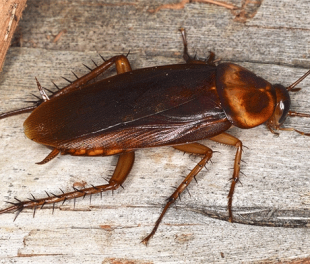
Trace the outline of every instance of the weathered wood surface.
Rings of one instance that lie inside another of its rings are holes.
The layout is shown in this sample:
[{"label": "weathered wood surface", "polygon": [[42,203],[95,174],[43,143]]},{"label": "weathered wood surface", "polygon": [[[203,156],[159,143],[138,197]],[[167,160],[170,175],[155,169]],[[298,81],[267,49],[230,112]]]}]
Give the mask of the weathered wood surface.
[{"label": "weathered wood surface", "polygon": [[26,0],[8,0],[4,1],[0,1],[0,73],[2,68],[8,48],[10,47],[11,40],[14,34],[14,32],[22,15],[22,11],[23,11],[26,5]]},{"label": "weathered wood surface", "polygon": [[[67,202],[52,214],[52,209],[38,210],[33,220],[31,210],[26,210],[13,222],[14,214],[0,215],[0,263],[181,263],[276,263],[280,261],[309,260],[310,254],[310,204],[309,155],[310,139],[293,132],[283,132],[277,138],[262,126],[249,130],[231,129],[230,133],[240,138],[248,149],[244,149],[241,182],[237,187],[233,203],[236,221],[257,225],[233,224],[215,218],[225,218],[227,214],[226,207],[235,150],[206,140],[202,142],[217,151],[212,159],[213,163],[198,176],[198,184],[192,183],[189,189],[191,196],[184,194],[174,207],[170,209],[148,247],[140,243],[141,239],[150,232],[166,199],[199,159],[189,156],[167,147],[137,151],[136,162],[124,188],[116,191],[113,196],[109,193],[94,197],[90,205],[89,199],[77,200],[75,210],[72,202]],[[309,43],[310,39],[310,1],[265,0],[245,23],[235,21],[236,16],[227,9],[213,5],[192,3],[179,10],[162,10],[152,14],[147,11],[169,1],[41,1],[29,0],[0,77],[1,112],[27,105],[23,100],[31,98],[30,93],[36,93],[35,75],[44,87],[51,88],[51,79],[61,86],[65,84],[60,75],[72,79],[71,69],[80,75],[87,72],[81,64],[91,65],[91,59],[101,62],[96,50],[106,57],[130,51],[129,58],[134,68],[173,63],[183,63],[181,56],[182,44],[178,28],[182,26],[187,29],[190,51],[201,57],[207,56],[209,50],[213,50],[221,59],[241,64],[273,83],[279,82],[288,86],[310,67]],[[34,163],[40,161],[50,152],[46,148],[28,140],[23,133],[22,125],[27,114],[0,121],[0,172],[1,176],[0,195],[0,207],[7,207],[6,201],[12,201],[15,196],[21,199],[30,198],[30,193],[37,197],[44,197],[44,191],[58,193],[59,188],[69,190],[74,183],[102,184],[103,178],[111,174],[116,161],[116,157],[90,158],[62,156],[40,167]],[[310,78],[298,86],[304,88],[301,92],[292,95],[292,110],[309,113]],[[310,120],[299,118],[289,118],[286,126],[310,132]],[[67,30],[57,41],[52,42],[61,30]],[[240,0],[231,2],[241,7]],[[274,227],[278,225],[286,225],[291,227]]]}]

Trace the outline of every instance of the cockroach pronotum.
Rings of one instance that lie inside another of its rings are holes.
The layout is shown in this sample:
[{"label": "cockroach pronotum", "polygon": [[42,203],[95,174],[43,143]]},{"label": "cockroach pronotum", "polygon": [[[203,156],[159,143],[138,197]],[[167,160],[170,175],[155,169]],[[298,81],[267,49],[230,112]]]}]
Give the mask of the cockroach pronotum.
[{"label": "cockroach pronotum", "polygon": [[[118,161],[114,172],[108,184],[75,190],[70,192],[39,199],[34,198],[27,201],[10,202],[11,206],[0,211],[0,214],[17,210],[17,215],[25,208],[37,208],[45,205],[116,189],[125,181],[134,163],[135,151],[142,148],[169,146],[181,151],[202,156],[201,160],[190,172],[169,198],[152,231],[142,241],[145,245],[155,233],[163,217],[168,209],[212,157],[212,150],[196,141],[207,139],[227,145],[236,147],[233,175],[228,198],[228,209],[229,221],[233,222],[232,201],[235,186],[239,179],[242,143],[239,139],[224,132],[233,125],[243,129],[255,127],[264,123],[271,132],[276,134],[278,130],[293,130],[303,135],[310,135],[292,128],[281,128],[287,116],[310,117],[310,115],[290,111],[290,99],[289,92],[299,91],[294,87],[310,74],[310,70],[287,88],[279,84],[273,85],[241,66],[231,63],[215,64],[214,55],[212,51],[207,61],[196,60],[188,55],[187,42],[184,29],[181,29],[184,47],[183,57],[187,63],[132,70],[126,55],[121,55],[110,58],[89,73],[54,93],[50,98],[37,80],[37,85],[42,98],[32,106],[1,114],[0,119],[27,112],[32,112],[24,123],[24,130],[27,137],[36,142],[53,148],[50,154],[38,164],[44,164],[50,161],[60,153],[81,156],[101,156],[118,155]],[[86,83],[115,64],[117,75],[90,84]]]}]

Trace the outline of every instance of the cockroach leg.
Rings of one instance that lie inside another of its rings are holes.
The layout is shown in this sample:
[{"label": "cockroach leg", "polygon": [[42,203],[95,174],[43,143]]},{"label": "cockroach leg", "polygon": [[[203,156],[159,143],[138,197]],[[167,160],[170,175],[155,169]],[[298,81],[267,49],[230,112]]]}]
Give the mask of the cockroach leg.
[{"label": "cockroach leg", "polygon": [[289,111],[288,114],[288,116],[297,117],[310,117],[310,114],[301,113],[292,111]]},{"label": "cockroach leg", "polygon": [[186,63],[191,64],[207,64],[213,66],[215,66],[214,60],[215,56],[216,55],[212,52],[210,52],[210,54],[207,60],[208,61],[198,60],[196,58],[196,53],[194,57],[194,58],[189,55],[188,51],[188,47],[187,42],[186,33],[184,28],[180,28],[179,31],[180,31],[182,36],[184,49],[183,52],[183,57],[186,62]]},{"label": "cockroach leg", "polygon": [[47,91],[51,94],[54,94],[55,92],[47,88],[43,87],[42,88]]},{"label": "cockroach leg", "polygon": [[[302,135],[306,136],[310,136],[310,133],[306,133],[293,128],[281,127],[282,124],[278,124],[273,126],[269,123],[266,123],[267,128],[273,133],[279,135],[279,133],[275,132],[274,129],[278,130],[289,131],[294,131]],[[303,113],[292,111],[288,111],[287,115],[293,117],[310,117],[310,114]],[[291,89],[290,91],[292,91]]]},{"label": "cockroach leg", "polygon": [[208,65],[216,66],[215,65],[215,53],[211,51],[209,52],[209,56],[206,62]]},{"label": "cockroach leg", "polygon": [[184,60],[188,63],[192,60],[191,57],[188,52],[187,42],[186,33],[184,28],[180,28],[179,30],[181,33],[183,41],[183,48],[184,46],[183,55]]},{"label": "cockroach leg", "polygon": [[120,186],[121,186],[126,179],[131,170],[134,160],[135,155],[134,152],[129,152],[120,154],[116,167],[112,176],[108,184],[96,186],[91,186],[93,187],[82,189],[72,191],[74,192],[62,193],[59,195],[48,195],[48,197],[40,199],[32,199],[29,201],[23,201],[17,200],[17,203],[12,203],[13,205],[5,209],[0,210],[0,214],[8,212],[16,211],[19,213],[26,208],[37,208],[40,206],[47,204],[53,204],[67,200],[74,199],[88,195],[104,192],[104,191],[115,190]]},{"label": "cockroach leg", "polygon": [[91,72],[92,70],[90,67],[83,63],[82,65],[86,68]]},{"label": "cockroach leg", "polygon": [[95,61],[91,59],[95,66],[98,67],[98,66]]},{"label": "cockroach leg", "polygon": [[173,146],[174,148],[179,150],[185,152],[193,154],[203,155],[203,157],[200,162],[196,165],[182,182],[176,189],[172,195],[168,198],[168,201],[165,206],[161,214],[156,222],[154,227],[150,234],[141,241],[146,245],[147,245],[150,239],[156,232],[160,223],[169,207],[176,201],[179,196],[186,188],[197,174],[201,171],[205,164],[211,159],[212,155],[212,150],[209,148],[201,144],[197,143],[191,143],[189,144]]},{"label": "cockroach leg", "polygon": [[[72,73],[76,78],[77,79],[80,77],[76,76],[78,75],[74,73],[76,72],[71,71]],[[98,66],[97,65],[97,67],[98,67]]]},{"label": "cockroach leg", "polygon": [[[91,80],[95,78],[99,75],[104,72],[114,64],[116,65],[117,73],[123,73],[129,71],[131,71],[131,67],[129,62],[126,56],[122,55],[118,55],[113,57],[106,61],[95,69],[91,70],[91,72],[77,79],[71,83],[67,86],[59,90],[52,95],[51,98],[56,97],[74,90],[79,89],[86,84]],[[23,108],[15,110],[0,114],[0,119],[6,118],[10,116],[18,115],[23,113],[27,113],[31,112],[39,106],[43,101],[39,98],[37,104]],[[58,85],[54,84],[58,90]],[[40,90],[43,100],[44,98]]]},{"label": "cockroach leg", "polygon": [[8,117],[17,115],[25,113],[29,113],[33,111],[38,105],[36,104],[31,106],[30,106],[15,110],[10,111],[3,113],[0,114],[0,119],[3,119]]},{"label": "cockroach leg", "polygon": [[132,71],[132,69],[129,62],[127,58],[127,54],[126,56],[121,55],[123,56],[119,56],[119,58],[115,61],[116,69],[118,74],[126,72]]},{"label": "cockroach leg", "polygon": [[86,84],[86,83],[95,78],[99,75],[104,72],[114,64],[115,64],[117,72],[118,73],[123,73],[131,70],[130,64],[126,56],[122,55],[118,55],[113,57],[108,60],[107,60],[102,64],[94,69],[89,73],[79,78],[74,81],[69,85],[62,89],[56,92],[53,96],[54,97],[67,93],[74,90],[79,89]]},{"label": "cockroach leg", "polygon": [[71,84],[74,83],[72,81],[62,76],[60,77],[62,78],[66,81]]},{"label": "cockroach leg", "polygon": [[[51,81],[58,91],[59,90],[61,89],[52,81]],[[77,76],[77,78],[78,78],[78,77]]]},{"label": "cockroach leg", "polygon": [[294,131],[302,135],[306,136],[310,136],[310,133],[306,133],[295,129],[293,129]]},{"label": "cockroach leg", "polygon": [[234,163],[234,173],[233,171],[232,181],[230,189],[228,196],[228,201],[229,221],[233,223],[232,206],[232,200],[235,187],[236,183],[239,181],[240,165],[241,158],[242,152],[242,142],[238,139],[226,133],[223,133],[210,138],[209,137],[210,140],[223,144],[227,145],[234,146],[238,149],[237,150]]},{"label": "cockroach leg", "polygon": [[274,130],[269,123],[266,123],[266,126],[271,133],[277,136],[279,136],[279,133],[275,131]]},{"label": "cockroach leg", "polygon": [[306,133],[293,128],[284,128],[280,127],[279,130],[288,131],[294,131],[302,135],[306,136],[310,136],[310,133]]}]

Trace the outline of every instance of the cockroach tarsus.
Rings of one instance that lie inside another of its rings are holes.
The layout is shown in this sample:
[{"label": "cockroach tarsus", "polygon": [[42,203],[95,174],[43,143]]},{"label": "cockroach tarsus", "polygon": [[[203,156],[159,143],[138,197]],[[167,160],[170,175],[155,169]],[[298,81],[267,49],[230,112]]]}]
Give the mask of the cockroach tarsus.
[{"label": "cockroach tarsus", "polygon": [[[72,82],[68,79],[69,85],[61,89],[56,85],[57,91],[49,97],[36,78],[37,85],[42,98],[30,106],[1,114],[0,119],[23,113],[32,112],[23,124],[26,136],[36,142],[53,148],[50,154],[38,164],[44,164],[56,157],[59,153],[80,156],[101,156],[118,155],[118,161],[112,176],[106,184],[79,189],[66,193],[62,191],[59,195],[48,193],[46,198],[38,199],[33,196],[29,201],[21,201],[16,198],[16,202],[9,202],[11,206],[0,211],[0,214],[8,212],[17,211],[16,217],[25,208],[36,209],[52,203],[54,211],[55,203],[86,196],[116,189],[123,184],[131,170],[135,157],[135,151],[141,148],[168,146],[187,153],[202,156],[200,160],[168,199],[152,231],[141,241],[146,245],[156,231],[166,212],[195,177],[210,160],[214,152],[209,148],[197,142],[202,139],[207,139],[230,146],[236,147],[236,152],[230,189],[228,196],[228,221],[233,222],[232,202],[235,186],[239,180],[241,158],[243,145],[239,139],[224,132],[233,125],[240,128],[251,128],[265,123],[269,130],[276,134],[278,130],[286,130],[295,131],[303,135],[310,135],[295,129],[282,127],[286,116],[310,117],[310,115],[290,111],[290,99],[289,92],[296,92],[300,90],[296,85],[309,75],[309,71],[287,88],[279,84],[272,85],[241,66],[231,63],[216,64],[212,53],[207,61],[196,60],[188,54],[185,30],[180,28],[184,46],[183,57],[187,63],[154,67],[132,70],[126,55],[121,55],[110,58],[82,77]],[[105,71],[115,63],[117,75],[90,84],[86,83]]]}]

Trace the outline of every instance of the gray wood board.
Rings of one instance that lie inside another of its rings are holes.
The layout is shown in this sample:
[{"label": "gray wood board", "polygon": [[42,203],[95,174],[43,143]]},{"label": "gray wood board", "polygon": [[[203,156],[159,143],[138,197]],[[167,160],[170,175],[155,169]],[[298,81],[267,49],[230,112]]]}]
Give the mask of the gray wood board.
[{"label": "gray wood board", "polygon": [[[199,161],[198,157],[190,157],[169,147],[140,150],[136,152],[136,163],[122,190],[92,197],[91,205],[88,199],[78,200],[74,209],[74,201],[68,201],[52,214],[52,209],[38,210],[33,220],[31,210],[26,210],[13,222],[14,214],[1,214],[0,243],[0,263],[39,263],[44,262],[65,263],[129,263],[238,263],[243,262],[250,263],[309,258],[310,248],[308,223],[310,214],[309,139],[296,133],[283,131],[278,138],[273,135],[263,126],[248,130],[233,128],[228,132],[240,139],[248,148],[244,149],[241,180],[236,189],[233,205],[236,222],[232,224],[222,220],[227,217],[226,207],[235,150],[207,140],[201,141],[218,152],[213,155],[212,162],[198,175],[198,185],[194,181],[189,188],[190,194],[184,193],[174,208],[170,209],[147,248],[139,241],[150,232],[167,198],[188,172]],[[178,28],[182,26],[187,29],[190,52],[200,57],[206,57],[210,49],[224,61],[232,61],[248,68],[272,83],[291,84],[309,68],[309,21],[310,1],[263,1],[255,17],[244,23],[234,22],[235,16],[227,9],[212,5],[197,3],[188,4],[182,10],[163,10],[151,15],[147,10],[168,2],[157,1],[38,1],[28,1],[12,48],[9,50],[0,80],[1,112],[28,105],[22,101],[31,99],[30,93],[38,94],[34,77],[36,76],[44,87],[52,88],[51,79],[61,86],[66,85],[60,75],[73,80],[72,69],[80,76],[87,72],[82,63],[92,66],[91,58],[100,64],[99,53],[108,58],[117,54],[130,52],[129,58],[134,69],[144,67],[176,63],[182,63],[182,43]],[[0,170],[1,176],[0,205],[3,209],[15,196],[21,199],[30,198],[30,192],[36,197],[44,197],[44,191],[60,193],[59,189],[70,190],[74,184],[86,182],[87,186],[104,183],[104,178],[112,174],[117,157],[83,157],[61,156],[43,166],[35,165],[49,153],[48,149],[27,139],[23,133],[22,123],[28,115],[24,114],[0,121]],[[292,110],[309,113],[310,79],[306,79],[298,86],[305,89],[292,95]],[[310,132],[310,122],[305,118],[289,118],[285,126]],[[68,31],[54,44],[53,38],[64,28]],[[241,6],[240,1],[233,1],[236,5]]]}]

